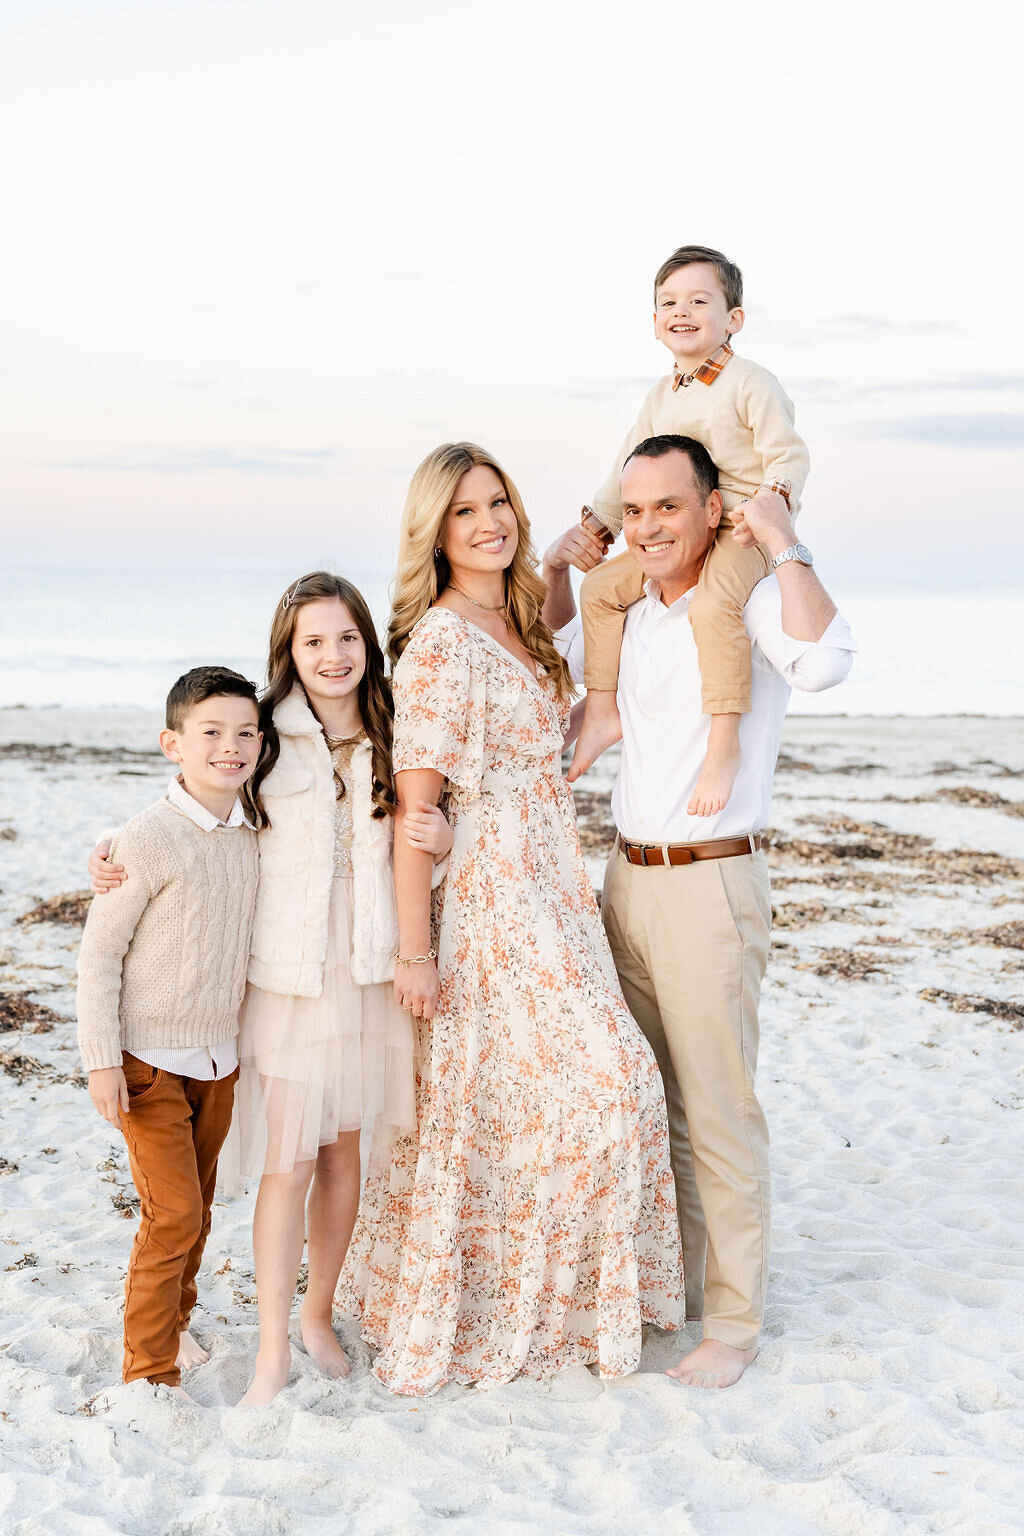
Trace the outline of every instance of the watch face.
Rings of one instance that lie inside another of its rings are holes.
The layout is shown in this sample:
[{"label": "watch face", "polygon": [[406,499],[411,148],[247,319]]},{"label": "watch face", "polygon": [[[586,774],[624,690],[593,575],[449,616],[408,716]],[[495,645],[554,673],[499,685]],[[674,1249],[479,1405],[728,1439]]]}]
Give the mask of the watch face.
[{"label": "watch face", "polygon": [[798,559],[807,566],[813,566],[813,556],[810,550],[804,545],[798,543],[795,547],[795,554]]}]

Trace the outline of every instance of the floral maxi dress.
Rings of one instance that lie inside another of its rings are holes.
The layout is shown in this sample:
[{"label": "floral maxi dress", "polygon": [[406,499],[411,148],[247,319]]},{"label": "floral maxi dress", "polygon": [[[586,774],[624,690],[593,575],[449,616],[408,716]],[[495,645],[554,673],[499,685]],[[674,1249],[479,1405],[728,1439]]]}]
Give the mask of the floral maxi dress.
[{"label": "floral maxi dress", "polygon": [[565,714],[553,690],[472,622],[436,607],[417,624],[395,671],[394,769],[432,768],[445,775],[454,839],[448,876],[436,898],[434,916],[440,980],[439,1012],[423,1029],[417,1093],[418,1133],[398,1140],[390,1169],[368,1181],[338,1293],[343,1309],[362,1313],[364,1337],[378,1349],[374,1374],[392,1391],[425,1396],[448,1382],[499,1385],[521,1372],[538,1378],[574,1363],[598,1362],[603,1376],[626,1375],[639,1365],[642,1323],[679,1327],[682,1269],[663,1090],[653,1054],[624,1003],[580,851],[572,799],[560,769]]}]

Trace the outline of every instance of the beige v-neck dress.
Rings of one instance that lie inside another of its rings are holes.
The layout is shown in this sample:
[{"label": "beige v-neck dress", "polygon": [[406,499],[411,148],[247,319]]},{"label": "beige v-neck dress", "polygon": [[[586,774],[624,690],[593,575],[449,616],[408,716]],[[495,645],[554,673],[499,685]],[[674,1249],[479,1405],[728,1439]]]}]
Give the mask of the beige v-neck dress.
[{"label": "beige v-neck dress", "polygon": [[364,1336],[378,1349],[374,1372],[392,1391],[425,1396],[448,1382],[499,1384],[522,1372],[538,1378],[574,1363],[598,1362],[603,1375],[624,1375],[638,1367],[642,1323],[679,1326],[682,1270],[663,1092],[653,1054],[624,1003],[581,854],[572,799],[560,769],[565,713],[554,691],[476,625],[446,609],[434,608],[417,625],[395,671],[394,769],[432,768],[445,776],[454,840],[447,879],[435,898],[434,923],[440,978],[439,1012],[422,1030],[422,1065],[417,1084],[418,1134],[397,1141],[390,1169],[368,1181],[339,1291],[342,1308],[362,1311]]}]

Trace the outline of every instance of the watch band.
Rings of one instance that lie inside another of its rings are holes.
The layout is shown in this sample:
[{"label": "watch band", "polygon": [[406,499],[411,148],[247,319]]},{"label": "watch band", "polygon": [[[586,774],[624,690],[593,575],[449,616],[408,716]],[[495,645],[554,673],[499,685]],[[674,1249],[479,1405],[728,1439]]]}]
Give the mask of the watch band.
[{"label": "watch band", "polygon": [[781,565],[793,561],[808,566],[813,566],[813,557],[809,549],[800,543],[794,543],[774,558],[772,565],[773,571]]}]

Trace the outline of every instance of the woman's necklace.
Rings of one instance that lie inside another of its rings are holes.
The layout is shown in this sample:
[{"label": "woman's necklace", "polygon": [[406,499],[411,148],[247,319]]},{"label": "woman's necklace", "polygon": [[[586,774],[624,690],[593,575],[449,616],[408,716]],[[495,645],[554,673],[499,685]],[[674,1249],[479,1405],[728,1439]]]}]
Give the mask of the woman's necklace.
[{"label": "woman's necklace", "polygon": [[488,612],[495,613],[507,613],[507,600],[497,607],[485,604],[474,598],[467,592],[449,579],[448,584],[450,588],[458,593],[474,605]]}]

